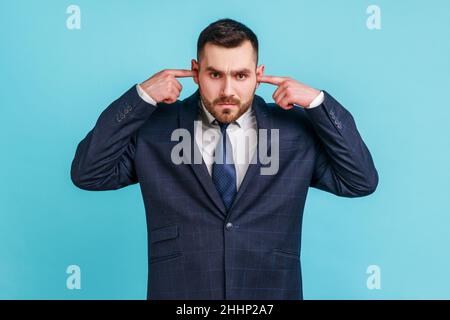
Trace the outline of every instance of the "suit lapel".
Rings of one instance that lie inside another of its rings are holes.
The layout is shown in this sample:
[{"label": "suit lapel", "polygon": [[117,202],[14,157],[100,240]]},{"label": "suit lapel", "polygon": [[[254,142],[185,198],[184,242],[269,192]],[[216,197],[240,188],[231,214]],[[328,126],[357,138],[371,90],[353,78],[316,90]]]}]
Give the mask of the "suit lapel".
[{"label": "suit lapel", "polygon": [[[193,147],[190,155],[183,153],[183,157],[187,163],[188,163],[207,194],[212,201],[219,210],[221,214],[221,218],[226,218],[226,209],[209,173],[200,151],[195,140],[194,121],[197,120],[199,109],[199,91],[198,88],[196,92],[186,99],[185,105],[180,107],[179,112],[180,128],[184,128],[188,130],[190,134],[190,145]],[[195,151],[199,156],[200,154],[201,163],[195,163],[194,158]]]},{"label": "suit lapel", "polygon": [[245,175],[237,194],[231,207],[228,216],[228,220],[234,211],[234,210],[245,191],[249,186],[252,182],[255,175],[260,174],[261,164],[259,157],[261,143],[260,142],[260,130],[263,129],[267,130],[267,148],[266,152],[269,153],[270,152],[271,142],[270,135],[269,135],[272,124],[271,119],[268,113],[269,111],[267,106],[264,100],[255,94],[252,106],[255,114],[257,126],[257,147],[254,155]]}]

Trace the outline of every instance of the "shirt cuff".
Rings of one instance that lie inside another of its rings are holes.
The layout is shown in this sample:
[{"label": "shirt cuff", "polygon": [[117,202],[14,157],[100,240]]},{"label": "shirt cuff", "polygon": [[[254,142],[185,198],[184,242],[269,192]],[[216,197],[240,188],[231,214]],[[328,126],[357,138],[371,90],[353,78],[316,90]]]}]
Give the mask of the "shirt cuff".
[{"label": "shirt cuff", "polygon": [[157,105],[157,102],[152,98],[143,90],[139,84],[137,84],[136,87],[137,92],[141,99],[142,99],[146,102],[155,106]]},{"label": "shirt cuff", "polygon": [[324,99],[324,94],[322,90],[317,97],[311,102],[308,108],[309,109],[314,108],[318,106],[323,103]]}]

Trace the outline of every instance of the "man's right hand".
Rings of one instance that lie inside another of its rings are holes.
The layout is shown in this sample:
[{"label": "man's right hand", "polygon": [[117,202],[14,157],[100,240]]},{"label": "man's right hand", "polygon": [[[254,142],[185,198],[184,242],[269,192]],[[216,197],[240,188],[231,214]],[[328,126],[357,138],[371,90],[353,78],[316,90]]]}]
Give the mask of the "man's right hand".
[{"label": "man's right hand", "polygon": [[179,96],[182,89],[182,84],[175,78],[182,77],[197,77],[197,73],[196,71],[181,69],[165,69],[155,74],[151,77],[145,81],[140,84],[140,87],[154,100],[158,103],[162,102],[170,104],[176,102]]}]

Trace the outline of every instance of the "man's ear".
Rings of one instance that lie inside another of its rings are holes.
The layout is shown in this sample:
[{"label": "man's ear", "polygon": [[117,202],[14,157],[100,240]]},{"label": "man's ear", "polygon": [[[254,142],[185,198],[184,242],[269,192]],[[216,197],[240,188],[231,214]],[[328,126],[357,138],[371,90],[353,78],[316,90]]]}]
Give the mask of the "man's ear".
[{"label": "man's ear", "polygon": [[257,87],[259,86],[260,82],[259,83],[259,78],[263,76],[264,74],[264,65],[260,65],[260,66],[256,68],[256,73],[257,83]]},{"label": "man's ear", "polygon": [[194,82],[198,85],[199,84],[198,75],[199,70],[199,66],[198,62],[194,59],[192,59],[191,62],[191,70],[196,72],[197,76],[194,76],[193,78]]}]

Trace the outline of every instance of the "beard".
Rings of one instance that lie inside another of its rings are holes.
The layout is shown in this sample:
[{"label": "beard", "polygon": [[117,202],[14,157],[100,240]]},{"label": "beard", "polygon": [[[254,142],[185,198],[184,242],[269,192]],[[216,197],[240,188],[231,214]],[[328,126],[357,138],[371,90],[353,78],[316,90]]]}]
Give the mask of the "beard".
[{"label": "beard", "polygon": [[[221,96],[211,101],[207,99],[202,95],[202,91],[200,85],[200,97],[207,110],[220,122],[225,123],[230,123],[234,121],[240,117],[244,113],[245,113],[252,104],[256,89],[254,89],[250,99],[246,101],[242,101],[238,99],[233,96]],[[229,107],[223,107],[218,104],[226,104],[232,104],[235,106]]]}]

